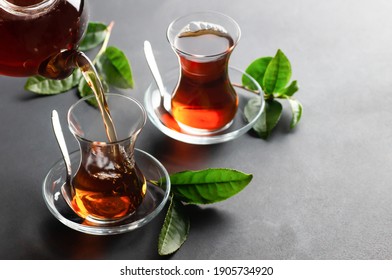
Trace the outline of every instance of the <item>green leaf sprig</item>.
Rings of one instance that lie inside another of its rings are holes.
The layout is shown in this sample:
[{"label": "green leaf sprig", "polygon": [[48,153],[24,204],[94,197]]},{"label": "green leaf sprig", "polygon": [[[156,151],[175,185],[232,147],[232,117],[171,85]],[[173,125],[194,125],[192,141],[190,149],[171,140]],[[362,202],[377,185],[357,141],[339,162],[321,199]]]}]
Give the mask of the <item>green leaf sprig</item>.
[{"label": "green leaf sprig", "polygon": [[183,244],[186,240],[189,233],[190,225],[190,220],[186,210],[186,204],[211,204],[225,200],[233,196],[241,191],[249,184],[254,175],[244,173],[237,170],[220,168],[195,171],[184,171],[170,175],[171,189],[171,201],[159,236],[158,247],[158,253],[161,255],[170,255],[177,251]]},{"label": "green leaf sprig", "polygon": [[[108,25],[98,22],[89,22],[86,32],[79,46],[79,50],[85,52],[93,49],[101,45],[100,49],[92,62],[96,69],[99,75],[104,88],[105,92],[109,91],[110,86],[123,89],[133,88],[134,84],[131,65],[123,51],[113,46],[108,46],[109,40],[114,23],[113,22]],[[25,89],[40,95],[52,95],[62,93],[68,91],[76,86],[81,97],[94,94],[89,86],[88,86],[79,69],[75,69],[72,75],[65,79],[61,80],[52,80],[39,76],[35,76],[28,78],[25,84]]]},{"label": "green leaf sprig", "polygon": [[[281,103],[276,99],[284,99],[289,101],[292,113],[290,128],[294,128],[301,119],[303,108],[302,104],[292,96],[299,90],[296,79],[289,84],[292,75],[292,71],[290,62],[283,52],[279,49],[274,57],[262,57],[257,59],[250,64],[245,71],[248,74],[257,81],[264,93],[265,105],[263,114],[256,122],[253,128],[262,139],[267,139],[279,121],[282,114],[283,108]],[[260,100],[253,99],[248,102],[245,108],[244,113],[248,120],[252,120],[260,109],[261,104]],[[251,90],[256,90],[250,79],[244,75],[242,79],[243,86]]]}]

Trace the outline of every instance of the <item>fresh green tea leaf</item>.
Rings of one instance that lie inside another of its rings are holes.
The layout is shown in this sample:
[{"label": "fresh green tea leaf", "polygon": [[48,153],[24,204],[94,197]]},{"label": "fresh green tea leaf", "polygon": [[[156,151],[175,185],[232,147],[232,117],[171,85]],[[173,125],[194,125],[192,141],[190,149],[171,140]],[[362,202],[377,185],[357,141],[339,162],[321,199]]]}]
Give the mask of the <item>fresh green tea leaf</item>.
[{"label": "fresh green tea leaf", "polygon": [[288,97],[289,97],[293,96],[295,92],[297,92],[299,88],[297,84],[297,82],[295,79],[289,86],[285,88],[280,92],[279,96]]},{"label": "fresh green tea leaf", "polygon": [[[244,110],[244,114],[248,122],[249,122],[255,118],[260,110],[262,104],[260,98],[251,98],[245,106]],[[267,131],[265,108],[264,109],[264,110],[260,117],[258,118],[253,127],[254,130],[258,133],[261,138],[265,138],[263,137],[262,137],[261,133]]]},{"label": "fresh green tea leaf", "polygon": [[90,50],[96,47],[101,44],[104,40],[107,33],[107,27],[108,26],[103,23],[97,22],[89,22],[86,32],[86,33],[81,42],[79,48],[79,50],[84,51]]},{"label": "fresh green tea leaf", "polygon": [[25,84],[25,90],[27,90],[38,94],[47,95],[51,95],[60,93],[65,92],[71,89],[76,86],[79,82],[82,76],[81,72],[79,70],[75,70],[72,75],[62,80],[53,80],[47,79],[41,76],[35,76],[28,78]]},{"label": "fresh green tea leaf", "polygon": [[161,229],[158,242],[158,251],[159,255],[168,255],[173,253],[177,251],[182,245],[186,240],[189,232],[190,226],[190,220],[187,214],[181,201],[179,201],[172,197],[170,205],[165,218],[164,223]]},{"label": "fresh green tea leaf", "polygon": [[109,85],[112,85],[118,88],[126,89],[129,88],[133,88],[134,83],[133,80],[131,67],[129,62],[126,56],[122,51],[115,47],[108,47],[99,59],[97,65],[101,70],[103,77]]},{"label": "fresh green tea leaf", "polygon": [[[245,71],[248,74],[256,80],[259,84],[264,91],[264,89],[263,80],[265,72],[268,66],[272,59],[272,57],[263,57],[257,59],[250,64]],[[243,75],[242,78],[242,84],[246,87],[252,90],[257,90],[257,88],[255,87],[253,82],[245,75]]]},{"label": "fresh green tea leaf", "polygon": [[227,199],[236,194],[246,187],[252,179],[253,175],[243,173],[239,171],[231,169],[218,168],[214,169],[208,169],[197,171],[185,171],[173,174],[170,176],[172,191],[177,199],[188,203],[197,204],[208,204],[218,202]]},{"label": "fresh green tea leaf", "polygon": [[267,137],[269,136],[273,129],[277,124],[281,116],[283,108],[280,102],[279,102],[275,100],[267,100],[266,103],[265,109],[266,115],[267,133]]},{"label": "fresh green tea leaf", "polygon": [[264,75],[263,82],[264,87],[263,88],[266,94],[269,95],[280,92],[281,90],[285,88],[291,77],[291,66],[289,61],[282,51],[278,50],[275,56],[268,65]]},{"label": "fresh green tea leaf", "polygon": [[292,117],[290,125],[290,128],[294,128],[297,125],[301,118],[303,109],[302,105],[298,100],[290,98],[288,98],[288,100],[290,104],[292,112]]},{"label": "fresh green tea leaf", "polygon": [[[281,116],[283,108],[280,102],[273,100],[266,100],[264,111],[253,127],[253,128],[262,139],[267,139],[275,126],[278,122]],[[256,111],[260,110],[261,103],[259,99],[251,99],[246,106],[244,112],[247,119],[253,119]]]},{"label": "fresh green tea leaf", "polygon": [[[257,115],[261,108],[262,103],[260,98],[255,98],[257,97],[250,99],[244,108],[244,114],[248,122],[249,122],[254,119]],[[259,119],[258,119],[259,126],[262,121]],[[266,116],[264,115],[266,114],[262,113],[262,114],[260,117]]]}]

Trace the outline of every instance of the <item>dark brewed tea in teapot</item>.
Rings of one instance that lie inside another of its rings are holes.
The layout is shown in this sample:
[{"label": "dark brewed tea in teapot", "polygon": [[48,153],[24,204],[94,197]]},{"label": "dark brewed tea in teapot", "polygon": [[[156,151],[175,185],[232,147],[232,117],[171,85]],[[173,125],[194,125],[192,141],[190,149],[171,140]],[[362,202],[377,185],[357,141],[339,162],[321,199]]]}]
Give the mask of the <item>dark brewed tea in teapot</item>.
[{"label": "dark brewed tea in teapot", "polygon": [[25,76],[40,75],[52,79],[63,79],[71,75],[75,68],[79,68],[96,95],[97,101],[101,110],[104,124],[107,128],[109,141],[115,141],[115,132],[110,117],[110,113],[106,103],[101,83],[93,65],[87,57],[77,49],[86,29],[88,21],[88,14],[85,0],[0,0],[0,75],[17,76]]},{"label": "dark brewed tea in teapot", "polygon": [[50,71],[39,71],[43,68],[42,63],[63,51],[71,51],[76,49],[86,29],[88,20],[85,0],[0,0],[0,75],[15,76],[29,76],[40,74],[49,78],[62,78],[72,73],[72,70],[57,77],[50,77]]}]

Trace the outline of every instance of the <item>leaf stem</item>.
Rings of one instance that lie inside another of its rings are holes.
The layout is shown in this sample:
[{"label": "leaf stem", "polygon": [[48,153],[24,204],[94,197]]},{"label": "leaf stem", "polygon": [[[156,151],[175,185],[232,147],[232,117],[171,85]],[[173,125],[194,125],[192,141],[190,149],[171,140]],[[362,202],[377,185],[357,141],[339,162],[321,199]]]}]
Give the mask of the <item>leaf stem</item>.
[{"label": "leaf stem", "polygon": [[158,187],[160,186],[159,182],[155,180],[153,180],[147,179],[148,182]]},{"label": "leaf stem", "polygon": [[[258,95],[260,95],[260,92],[258,90],[254,90],[250,89],[247,87],[241,84],[236,83],[232,83],[232,85],[243,89]],[[269,98],[269,95],[267,95],[264,93],[263,95],[265,99]]]},{"label": "leaf stem", "polygon": [[107,27],[107,33],[103,42],[101,48],[96,56],[93,61],[93,64],[97,63],[96,62],[103,53],[105,52],[106,48],[107,48],[111,33],[112,30],[114,25],[114,21],[112,21]]}]

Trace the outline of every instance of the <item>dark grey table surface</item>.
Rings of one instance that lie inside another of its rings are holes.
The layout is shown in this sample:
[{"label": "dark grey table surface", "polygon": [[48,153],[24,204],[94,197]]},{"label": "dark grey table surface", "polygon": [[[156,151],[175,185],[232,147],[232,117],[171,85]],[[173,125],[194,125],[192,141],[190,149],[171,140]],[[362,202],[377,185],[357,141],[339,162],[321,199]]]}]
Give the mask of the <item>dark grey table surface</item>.
[{"label": "dark grey table surface", "polygon": [[[293,69],[293,78],[298,80],[300,89],[296,96],[304,106],[303,119],[295,130],[289,130],[290,112],[286,104],[281,122],[266,142],[249,133],[235,140],[223,144],[200,146],[182,143],[165,136],[148,121],[137,142],[137,148],[147,151],[162,162],[170,173],[183,170],[216,167],[234,168],[255,175],[246,189],[231,199],[214,205],[190,208],[191,228],[187,242],[170,259],[392,259],[392,195],[390,174],[392,169],[392,30],[392,1],[372,0],[321,1],[301,0],[244,0],[240,1],[206,0],[191,1],[169,0],[160,1],[96,0],[90,2],[90,20],[108,23],[114,19],[115,25],[110,43],[123,50],[131,62],[136,88],[122,92],[143,102],[144,92],[152,80],[143,52],[143,41],[148,39],[152,43],[160,69],[164,72],[176,65],[177,61],[165,37],[166,26],[175,18],[190,12],[210,9],[228,14],[238,22],[242,30],[242,38],[231,58],[231,64],[243,69],[253,60],[262,56],[273,56],[280,47],[289,58]],[[0,259],[157,259],[157,238],[164,218],[163,213],[144,227],[133,232],[112,236],[93,236],[77,232],[60,223],[48,210],[43,200],[41,188],[43,180],[50,167],[61,157],[53,135],[50,120],[51,109],[58,109],[64,128],[67,108],[79,98],[74,90],[57,96],[39,97],[24,90],[25,78],[0,77],[0,140]],[[77,148],[77,143],[69,132],[65,131],[70,150]]]}]

